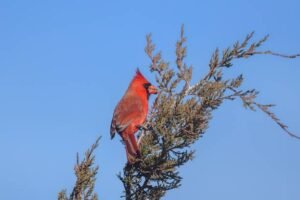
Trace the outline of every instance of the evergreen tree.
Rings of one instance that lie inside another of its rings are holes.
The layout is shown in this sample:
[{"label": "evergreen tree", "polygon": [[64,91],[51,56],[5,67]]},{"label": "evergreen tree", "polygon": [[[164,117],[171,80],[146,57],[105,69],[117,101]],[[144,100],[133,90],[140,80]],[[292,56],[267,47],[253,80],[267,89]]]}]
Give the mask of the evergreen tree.
[{"label": "evergreen tree", "polygon": [[[270,109],[274,104],[262,104],[256,101],[258,91],[254,89],[240,89],[244,79],[242,74],[236,77],[230,78],[224,78],[223,73],[226,73],[226,69],[234,66],[234,60],[241,59],[246,59],[260,54],[267,55],[277,56],[285,58],[295,58],[300,56],[300,54],[290,55],[279,54],[269,50],[260,52],[259,48],[267,41],[268,35],[256,42],[251,42],[254,32],[248,34],[242,42],[238,41],[231,46],[221,51],[217,48],[214,52],[210,60],[207,72],[202,78],[192,85],[191,81],[193,73],[192,66],[187,64],[185,60],[187,49],[183,25],[182,27],[179,39],[176,44],[176,60],[174,68],[169,63],[163,59],[160,52],[155,53],[155,46],[152,42],[151,35],[147,35],[145,51],[151,61],[149,68],[156,76],[156,84],[160,92],[156,98],[152,107],[149,113],[148,118],[140,133],[138,141],[140,145],[141,157],[136,160],[135,164],[131,165],[126,164],[122,172],[118,176],[124,187],[124,193],[123,197],[128,200],[141,200],[148,199],[155,200],[160,199],[165,195],[167,191],[180,187],[182,178],[179,172],[179,167],[193,159],[195,152],[192,145],[200,139],[207,129],[214,110],[219,108],[224,101],[239,99],[243,102],[244,107],[254,111],[259,110],[263,112],[285,131],[289,135],[300,140],[300,137],[290,132],[287,127]],[[77,180],[70,197],[67,197],[65,190],[59,193],[59,200],[68,200],[97,199],[97,195],[93,192],[98,166],[93,167],[94,161],[93,151],[98,146],[99,138],[86,154],[86,158],[81,163],[77,162],[75,169]]]}]

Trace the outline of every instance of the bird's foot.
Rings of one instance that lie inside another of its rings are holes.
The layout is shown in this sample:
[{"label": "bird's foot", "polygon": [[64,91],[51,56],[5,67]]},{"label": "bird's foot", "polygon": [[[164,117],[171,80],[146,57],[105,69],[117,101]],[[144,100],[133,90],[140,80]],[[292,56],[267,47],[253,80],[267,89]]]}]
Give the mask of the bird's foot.
[{"label": "bird's foot", "polygon": [[136,128],[138,128],[140,130],[149,130],[149,128],[145,125],[137,125]]}]

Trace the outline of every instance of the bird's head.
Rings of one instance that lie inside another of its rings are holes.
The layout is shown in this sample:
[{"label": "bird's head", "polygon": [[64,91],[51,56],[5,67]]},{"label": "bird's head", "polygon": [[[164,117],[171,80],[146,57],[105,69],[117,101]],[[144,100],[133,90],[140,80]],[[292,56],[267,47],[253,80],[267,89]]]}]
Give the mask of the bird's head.
[{"label": "bird's head", "polygon": [[158,91],[155,86],[152,85],[142,74],[139,70],[138,68],[136,71],[136,72],[135,76],[132,82],[133,85],[137,87],[140,91],[146,91],[147,95],[150,96],[152,94],[157,94],[158,92]]}]

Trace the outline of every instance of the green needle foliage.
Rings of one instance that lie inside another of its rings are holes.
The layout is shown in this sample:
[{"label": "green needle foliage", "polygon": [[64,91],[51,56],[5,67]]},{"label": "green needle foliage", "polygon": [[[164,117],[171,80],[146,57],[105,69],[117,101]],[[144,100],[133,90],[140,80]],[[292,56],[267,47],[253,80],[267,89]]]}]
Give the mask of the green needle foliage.
[{"label": "green needle foliage", "polygon": [[98,165],[94,166],[95,164],[95,157],[94,152],[97,147],[98,147],[100,139],[100,136],[91,147],[87,150],[85,154],[85,158],[81,161],[79,160],[79,156],[77,153],[77,160],[76,164],[74,168],[75,174],[77,179],[74,187],[73,188],[72,193],[68,196],[66,190],[62,190],[58,195],[58,200],[98,200],[97,194],[94,191],[94,187],[96,179],[96,175],[98,171],[99,167]]},{"label": "green needle foliage", "polygon": [[291,136],[300,139],[299,137],[288,131],[287,126],[280,121],[270,110],[271,104],[260,104],[255,100],[259,92],[254,89],[244,90],[239,89],[243,82],[243,77],[242,75],[229,79],[224,79],[223,72],[227,68],[233,67],[233,61],[237,59],[245,59],[260,54],[265,54],[287,58],[297,58],[300,54],[292,55],[286,55],[275,53],[271,51],[258,51],[259,47],[268,39],[268,35],[257,42],[251,42],[254,33],[250,33],[242,42],[237,42],[231,47],[226,48],[222,51],[216,49],[213,54],[209,63],[209,67],[206,75],[195,84],[191,85],[192,73],[192,67],[185,63],[186,52],[184,29],[182,25],[180,37],[176,44],[176,67],[170,67],[169,62],[163,60],[161,53],[155,53],[155,46],[152,42],[151,35],[147,35],[147,44],[145,48],[145,52],[151,60],[150,69],[156,76],[156,82],[160,91],[149,114],[144,130],[142,130],[139,140],[141,151],[141,158],[137,159],[134,165],[126,165],[118,177],[122,181],[124,188],[124,196],[127,200],[136,199],[140,200],[149,199],[154,200],[159,199],[165,195],[168,190],[174,189],[180,187],[181,178],[178,168],[194,158],[194,150],[190,147],[204,134],[208,127],[209,122],[212,118],[212,112],[221,106],[224,101],[229,100],[234,100],[238,98],[243,102],[244,107],[254,110],[258,109],[265,113],[287,133]]}]

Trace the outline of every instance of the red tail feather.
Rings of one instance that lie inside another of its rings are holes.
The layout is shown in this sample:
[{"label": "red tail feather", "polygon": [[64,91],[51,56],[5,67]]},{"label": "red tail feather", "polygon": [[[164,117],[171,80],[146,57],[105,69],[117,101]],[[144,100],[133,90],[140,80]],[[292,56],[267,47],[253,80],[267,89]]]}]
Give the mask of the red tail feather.
[{"label": "red tail feather", "polygon": [[140,154],[138,146],[134,135],[132,134],[127,137],[123,137],[123,139],[125,143],[126,153],[127,159],[130,164],[134,163],[135,159],[140,156]]}]

